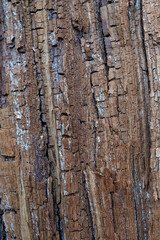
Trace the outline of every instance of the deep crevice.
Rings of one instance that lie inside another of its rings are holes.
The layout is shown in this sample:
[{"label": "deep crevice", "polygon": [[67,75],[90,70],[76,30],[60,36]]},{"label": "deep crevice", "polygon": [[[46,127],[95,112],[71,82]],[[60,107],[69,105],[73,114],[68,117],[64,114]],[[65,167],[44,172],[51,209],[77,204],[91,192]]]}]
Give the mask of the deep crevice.
[{"label": "deep crevice", "polygon": [[83,186],[86,197],[87,204],[88,208],[87,210],[88,210],[89,217],[91,224],[92,236],[92,240],[96,240],[95,231],[93,221],[92,213],[91,209],[89,196],[88,191],[86,184],[86,180],[84,175],[84,173],[82,177],[83,179]]},{"label": "deep crevice", "polygon": [[[109,67],[107,61],[107,51],[105,43],[105,37],[103,31],[102,20],[101,16],[100,9],[103,5],[103,0],[96,0],[95,3],[96,12],[97,16],[96,23],[97,27],[96,25],[98,36],[99,36],[100,46],[102,56],[106,71],[107,84],[107,88],[109,91]],[[110,1],[107,1],[107,5],[109,2]]]},{"label": "deep crevice", "polygon": [[97,158],[96,160],[97,156],[97,128],[94,122],[94,130],[93,134],[94,146],[94,158],[95,168],[97,168]]},{"label": "deep crevice", "polygon": [[92,82],[92,74],[90,74],[90,83],[92,92],[93,102],[93,103],[95,110],[97,118],[98,120],[99,118],[99,114],[97,104],[97,100],[96,102],[94,90]]},{"label": "deep crevice", "polygon": [[[4,211],[0,208],[0,240],[7,240],[7,236],[5,226],[3,219]],[[1,207],[1,197],[0,199],[0,205]]]},{"label": "deep crevice", "polygon": [[133,190],[133,195],[135,207],[135,219],[137,230],[137,240],[140,240],[141,234],[140,229],[141,229],[139,225],[139,221],[138,210],[136,197],[137,197],[135,193],[136,187],[136,180],[137,182],[136,175],[135,161],[134,157],[135,159],[134,152],[134,147],[132,147],[132,153],[131,153],[133,161],[133,166],[132,175],[134,187]]},{"label": "deep crevice", "polygon": [[150,169],[150,158],[151,152],[150,154],[151,140],[150,126],[149,121],[149,102],[150,84],[149,72],[148,65],[147,54],[145,44],[145,35],[144,30],[143,15],[143,11],[142,0],[140,0],[140,17],[142,37],[142,43],[144,56],[146,68],[145,70],[146,72],[148,83],[148,89],[146,89],[145,94],[144,98],[145,102],[145,108],[147,116],[146,117],[146,128],[145,130],[147,134],[147,138],[148,144],[147,144],[148,149],[146,149],[148,158],[147,165],[148,165],[146,171],[147,169],[147,173],[148,171],[147,178],[148,176],[146,189],[148,192],[149,187]]},{"label": "deep crevice", "polygon": [[[137,236],[138,240],[143,239],[148,239],[148,230],[149,226],[148,219],[149,210],[148,205],[148,199],[146,199],[146,195],[148,194],[150,173],[150,149],[151,145],[150,126],[149,121],[150,123],[150,111],[149,102],[150,84],[148,66],[147,56],[145,44],[145,36],[143,22],[143,15],[142,0],[137,0],[133,2],[129,1],[128,11],[129,27],[131,35],[131,40],[132,38],[131,44],[132,48],[138,48],[138,45],[142,50],[142,56],[138,57],[140,58],[138,63],[142,65],[140,69],[141,73],[141,78],[137,82],[140,90],[140,86],[142,91],[139,91],[138,103],[139,109],[139,115],[140,129],[142,129],[139,134],[141,147],[141,154],[135,157],[134,148],[132,145],[132,150],[133,170],[132,175],[134,187],[133,188],[133,193],[135,205],[135,221],[137,225]],[[133,41],[132,36],[136,34],[137,36],[137,46],[133,46]],[[143,57],[145,65],[143,67],[141,58]],[[143,188],[142,182],[144,182],[144,186]],[[140,31],[140,35],[138,34]]]},{"label": "deep crevice", "polygon": [[61,204],[61,198],[59,203],[58,204],[57,199],[57,189],[56,184],[57,186],[55,179],[52,183],[52,192],[53,200],[54,206],[53,204],[54,212],[54,220],[56,224],[58,232],[59,232],[59,236],[60,240],[64,240],[63,231],[63,226],[61,218],[60,209],[59,205]]},{"label": "deep crevice", "polygon": [[114,204],[115,206],[114,201],[114,197],[112,192],[111,194],[111,202],[112,208],[112,212],[113,224],[115,234],[116,232],[116,224],[115,215]]}]

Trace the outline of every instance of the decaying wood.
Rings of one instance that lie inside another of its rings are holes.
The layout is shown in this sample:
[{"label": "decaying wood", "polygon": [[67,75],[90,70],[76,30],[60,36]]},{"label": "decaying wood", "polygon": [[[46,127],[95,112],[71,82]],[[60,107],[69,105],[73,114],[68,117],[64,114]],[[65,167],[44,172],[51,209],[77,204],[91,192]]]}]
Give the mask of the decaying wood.
[{"label": "decaying wood", "polygon": [[82,239],[125,240],[158,240],[160,236],[160,117],[159,113],[160,91],[160,2],[156,0],[23,0],[0,0],[0,239],[8,239],[29,240],[34,239],[77,240]]}]

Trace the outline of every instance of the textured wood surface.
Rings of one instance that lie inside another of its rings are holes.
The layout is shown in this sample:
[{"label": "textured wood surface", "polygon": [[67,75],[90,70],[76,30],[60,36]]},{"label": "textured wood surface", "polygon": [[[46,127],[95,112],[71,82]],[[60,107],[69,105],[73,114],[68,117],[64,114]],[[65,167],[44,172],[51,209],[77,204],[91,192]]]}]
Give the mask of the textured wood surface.
[{"label": "textured wood surface", "polygon": [[159,0],[23,0],[0,0],[0,239],[37,240],[78,240],[83,239],[94,240],[160,240],[160,111],[159,107],[160,101],[160,4]]}]

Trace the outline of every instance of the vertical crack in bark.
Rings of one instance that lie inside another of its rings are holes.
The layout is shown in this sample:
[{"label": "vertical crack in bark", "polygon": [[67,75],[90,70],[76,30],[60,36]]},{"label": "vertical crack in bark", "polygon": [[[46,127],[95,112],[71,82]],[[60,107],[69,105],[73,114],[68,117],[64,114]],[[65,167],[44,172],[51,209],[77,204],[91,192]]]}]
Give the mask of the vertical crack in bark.
[{"label": "vertical crack in bark", "polygon": [[59,234],[59,236],[60,240],[64,240],[63,231],[63,226],[60,214],[60,210],[59,206],[61,203],[61,199],[59,203],[57,201],[57,191],[56,182],[57,181],[53,180],[52,185],[52,191],[53,201],[54,207],[53,205],[54,213],[54,219],[55,217],[54,221],[56,222]]},{"label": "vertical crack in bark", "polygon": [[63,227],[61,219],[60,214],[59,206],[57,204],[57,212],[58,220],[58,224],[59,230],[58,228],[60,240],[64,240],[63,233]]},{"label": "vertical crack in bark", "polygon": [[[36,60],[36,51],[39,51],[39,49],[35,49],[36,43],[34,40],[34,35],[37,28],[31,30],[32,34],[32,40],[33,58],[35,67],[37,84],[39,101],[39,116],[40,116],[39,120],[41,123],[42,130],[41,131],[42,135],[46,138],[44,149],[42,149],[43,156],[44,160],[44,163],[47,169],[47,178],[52,177],[53,181],[52,182],[52,194],[53,202],[54,216],[54,220],[56,224],[56,229],[59,234],[59,240],[63,240],[63,229],[60,211],[60,207],[57,201],[57,187],[58,189],[57,177],[55,172],[57,167],[59,169],[58,155],[58,151],[56,148],[56,139],[54,130],[55,124],[54,116],[53,112],[54,108],[54,105],[52,101],[52,78],[50,74],[49,68],[51,59],[50,52],[49,38],[48,35],[50,31],[48,27],[47,13],[51,11],[47,9],[47,3],[45,6],[44,22],[45,34],[45,39],[43,43],[44,50],[41,54],[41,58],[45,58],[46,64],[43,72],[40,67],[38,62]],[[49,112],[47,113],[44,107],[46,102],[49,107]],[[47,185],[46,183],[46,196],[48,199]],[[48,115],[48,119],[44,118],[45,114],[49,114]],[[56,238],[56,234],[54,231],[52,236]],[[43,90],[47,87],[47,91]],[[49,156],[52,154],[53,158]],[[32,21],[33,16],[30,20]],[[52,139],[54,141],[51,141],[51,137]],[[47,164],[45,161],[47,159]],[[51,135],[50,132],[48,132],[51,131]],[[34,18],[33,21],[34,23]]]},{"label": "vertical crack in bark", "polygon": [[57,211],[58,215],[58,222],[59,230],[58,228],[59,232],[59,236],[60,240],[64,240],[63,233],[63,227],[60,215],[59,206],[58,207],[58,213]]},{"label": "vertical crack in bark", "polygon": [[0,200],[0,239],[2,240],[6,240],[7,238],[7,236],[5,226],[3,219],[4,212],[1,208],[1,197]]},{"label": "vertical crack in bark", "polygon": [[[135,166],[135,161],[133,164],[133,175],[134,189],[134,193],[135,211],[135,218],[137,226],[137,228],[138,240],[145,239],[143,240],[147,240],[148,238],[148,216],[147,211],[149,211],[147,200],[144,195],[143,192],[141,182],[138,178]],[[145,201],[145,205],[144,203]]]},{"label": "vertical crack in bark", "polygon": [[[146,51],[145,40],[144,26],[143,19],[143,8],[142,1],[144,0],[140,0],[140,13],[141,17],[140,19],[141,23],[142,41],[143,50],[145,62],[145,66],[146,68],[145,70],[148,82],[147,83],[145,87],[145,81],[144,70],[143,72],[144,90],[145,90],[144,95],[144,101],[145,107],[144,105],[145,111],[145,119],[146,123],[145,128],[145,139],[146,143],[144,147],[145,147],[145,166],[144,172],[145,171],[147,172],[145,177],[147,178],[146,183],[145,190],[145,194],[144,194],[140,197],[143,197],[142,201],[144,201],[145,205],[144,207],[142,204],[142,221],[145,217],[144,224],[144,239],[146,239],[148,238],[149,226],[149,211],[148,200],[149,202],[148,195],[149,186],[150,170],[150,158],[151,152],[150,154],[151,142],[150,123],[150,94],[149,96],[150,90],[150,83],[148,65],[147,55]],[[144,209],[145,207],[146,209],[146,210]]]},{"label": "vertical crack in bark", "polygon": [[92,80],[92,74],[90,74],[90,82],[92,93],[93,100],[93,104],[95,109],[97,119],[99,119],[99,114],[98,110],[97,103],[95,96],[93,85]]},{"label": "vertical crack in bark", "polygon": [[138,212],[139,208],[138,204],[139,202],[139,196],[137,192],[137,178],[136,173],[135,160],[134,151],[134,147],[132,147],[132,151],[133,167],[132,174],[134,187],[133,192],[134,201],[135,205],[135,220],[137,228],[137,240],[141,240],[141,228],[139,220],[140,219],[139,214],[139,210]]},{"label": "vertical crack in bark", "polygon": [[109,89],[109,76],[108,78],[109,72],[109,67],[107,61],[107,51],[105,43],[105,37],[103,32],[102,21],[100,9],[102,6],[102,1],[100,0],[96,0],[95,3],[95,5],[97,17],[96,26],[97,24],[97,32],[99,37],[100,45],[101,52],[105,67],[106,71],[107,87],[108,91]]},{"label": "vertical crack in bark", "polygon": [[[146,138],[145,140],[147,141],[145,150],[146,152],[146,157],[147,157],[146,161],[147,161],[146,165],[147,165],[145,170],[147,171],[147,184],[146,188],[147,192],[149,188],[149,184],[150,168],[150,152],[151,142],[150,125],[150,112],[149,108],[150,104],[149,99],[150,85],[149,72],[148,67],[147,52],[146,54],[145,39],[144,29],[143,18],[143,10],[142,1],[144,0],[140,0],[140,19],[141,23],[142,41],[143,50],[145,62],[146,68],[145,70],[148,82],[147,86],[143,88],[145,89],[144,96],[145,109],[146,117],[146,125],[145,129],[146,133]],[[144,84],[145,86],[145,75],[144,77],[143,75]],[[144,71],[143,74],[144,75]]]},{"label": "vertical crack in bark", "polygon": [[[93,135],[94,145],[94,150],[93,148],[94,154],[94,158],[95,168],[97,168],[97,159],[96,161],[97,155],[97,129],[95,121],[94,123]],[[97,102],[95,98],[95,95],[93,87],[92,78],[92,72],[90,75],[90,81],[91,89],[92,93],[93,103],[94,106],[97,119],[99,119],[99,114],[97,104]]]},{"label": "vertical crack in bark", "polygon": [[137,57],[138,70],[140,73],[138,76],[138,84],[140,88],[138,99],[139,112],[140,124],[140,129],[142,129],[139,134],[141,141],[141,150],[142,152],[140,156],[135,157],[135,147],[132,148],[133,170],[133,179],[134,187],[133,192],[135,204],[135,218],[137,225],[137,229],[138,239],[148,239],[148,230],[149,226],[148,221],[149,212],[148,203],[148,190],[149,186],[150,164],[150,147],[151,143],[150,130],[150,120],[149,99],[150,85],[148,67],[147,56],[145,44],[145,39],[143,21],[143,15],[142,0],[137,0],[135,1],[129,1],[127,10],[128,12],[129,26],[131,37],[137,34],[137,45],[132,39],[132,48],[139,51],[139,46],[142,51],[141,55]]},{"label": "vertical crack in bark", "polygon": [[95,122],[94,124],[94,131],[93,135],[94,141],[94,156],[95,168],[97,168],[97,158],[96,160],[97,156],[97,128]]},{"label": "vertical crack in bark", "polygon": [[114,193],[111,193],[111,200],[112,210],[113,224],[114,231],[116,234],[116,221],[115,215],[115,211],[114,207],[115,209],[114,198]]},{"label": "vertical crack in bark", "polygon": [[91,224],[92,236],[92,240],[96,240],[95,231],[93,221],[92,212],[91,207],[91,203],[89,197],[88,189],[87,182],[85,176],[85,174],[83,174],[82,178],[83,176],[83,185],[86,196],[86,198],[88,209],[87,207],[89,214],[89,216]]},{"label": "vertical crack in bark", "polygon": [[143,8],[142,1],[144,0],[140,0],[140,8],[141,20],[141,24],[142,38],[143,49],[144,55],[146,66],[146,73],[148,77],[148,94],[150,91],[150,81],[149,77],[148,64],[146,49],[145,44],[145,35],[144,30],[143,15]]}]

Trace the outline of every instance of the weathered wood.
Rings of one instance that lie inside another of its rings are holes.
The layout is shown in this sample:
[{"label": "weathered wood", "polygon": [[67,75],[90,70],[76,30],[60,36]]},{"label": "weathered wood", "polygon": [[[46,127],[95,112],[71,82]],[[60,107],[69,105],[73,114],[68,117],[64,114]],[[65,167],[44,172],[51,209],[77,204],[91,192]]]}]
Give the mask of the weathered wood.
[{"label": "weathered wood", "polygon": [[160,118],[159,114],[160,76],[160,2],[156,0],[46,0],[0,0],[0,239],[45,240],[53,239],[58,240],[100,239],[121,240],[140,240],[144,239],[158,240],[160,235],[160,172],[159,168],[160,154]]}]

